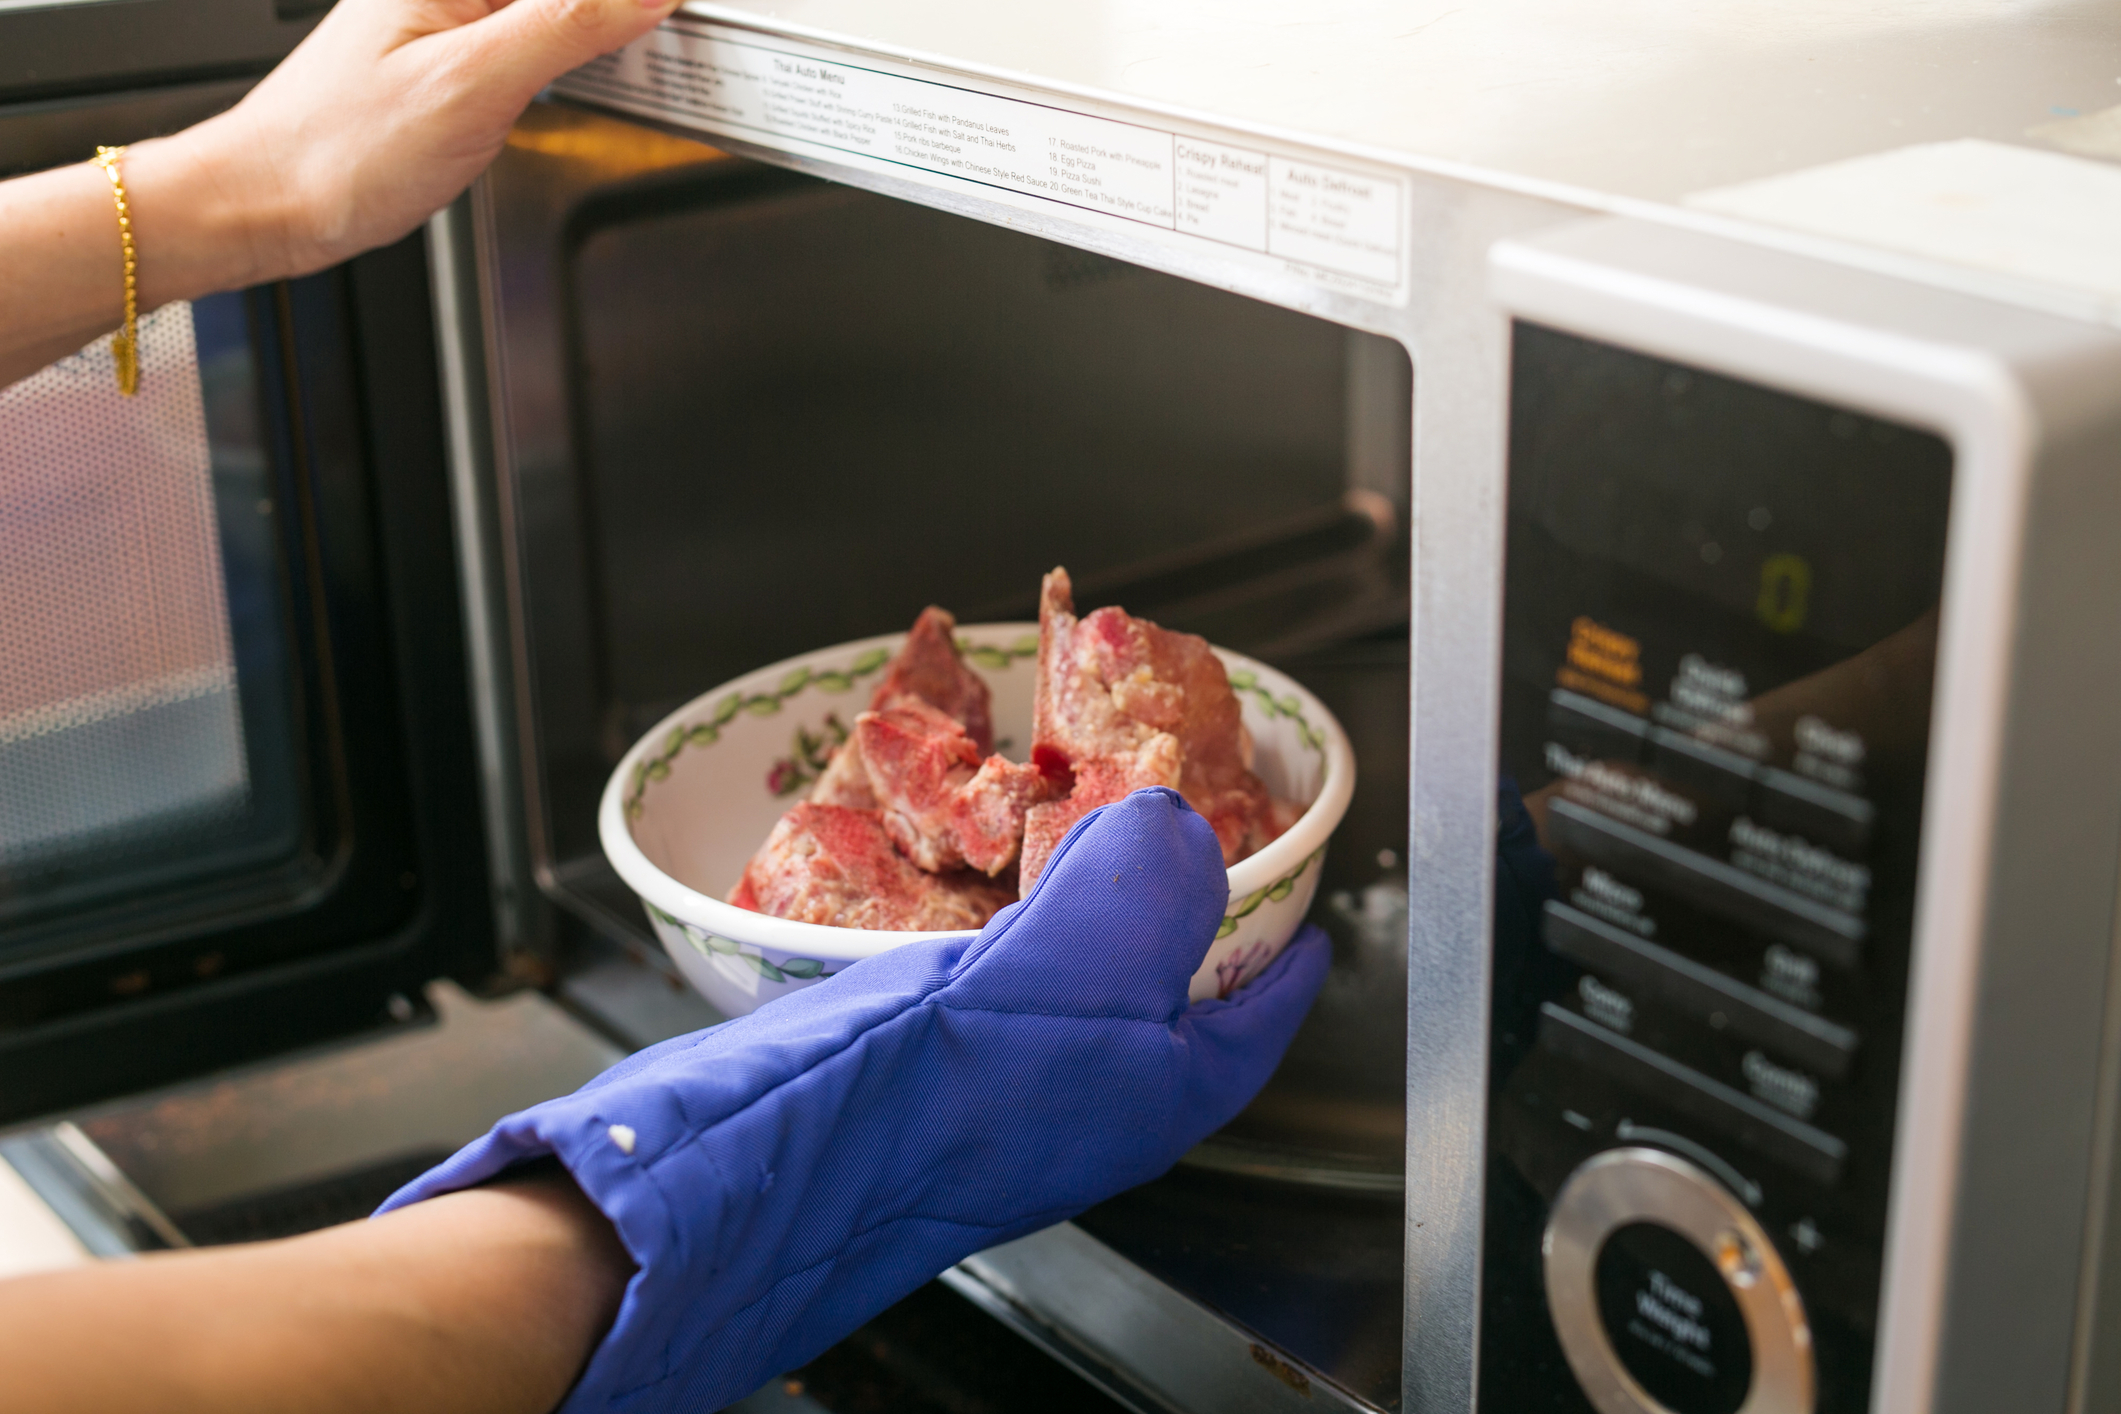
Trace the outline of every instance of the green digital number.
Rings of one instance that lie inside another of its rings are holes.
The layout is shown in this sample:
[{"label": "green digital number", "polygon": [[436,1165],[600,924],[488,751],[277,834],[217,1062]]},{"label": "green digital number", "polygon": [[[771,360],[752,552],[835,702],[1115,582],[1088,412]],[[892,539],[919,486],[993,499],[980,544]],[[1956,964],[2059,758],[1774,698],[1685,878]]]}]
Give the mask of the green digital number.
[{"label": "green digital number", "polygon": [[1764,626],[1777,633],[1794,633],[1804,625],[1808,613],[1811,568],[1807,560],[1793,553],[1783,552],[1769,556],[1762,564],[1756,616]]}]

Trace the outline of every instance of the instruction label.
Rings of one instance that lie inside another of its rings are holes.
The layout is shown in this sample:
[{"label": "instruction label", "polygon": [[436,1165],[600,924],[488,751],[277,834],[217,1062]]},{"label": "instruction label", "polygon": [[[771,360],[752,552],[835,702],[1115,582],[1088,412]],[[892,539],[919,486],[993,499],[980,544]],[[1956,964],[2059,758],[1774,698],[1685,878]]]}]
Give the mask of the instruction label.
[{"label": "instruction label", "polygon": [[643,39],[578,69],[555,85],[565,95],[706,132],[723,133],[794,151],[817,148],[885,163],[916,179],[947,178],[1047,201],[1348,277],[1388,299],[1404,298],[1404,189],[1394,178],[1201,140],[1163,129],[841,61],[796,43],[728,30],[680,14]]}]

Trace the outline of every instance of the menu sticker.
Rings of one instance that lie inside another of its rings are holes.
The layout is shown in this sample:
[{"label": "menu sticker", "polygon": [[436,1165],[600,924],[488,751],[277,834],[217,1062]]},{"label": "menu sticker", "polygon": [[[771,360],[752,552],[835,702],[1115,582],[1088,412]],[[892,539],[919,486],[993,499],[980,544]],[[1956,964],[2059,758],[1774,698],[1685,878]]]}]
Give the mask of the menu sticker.
[{"label": "menu sticker", "polygon": [[722,133],[799,152],[814,148],[888,164],[904,176],[971,182],[1287,262],[1313,275],[1329,272],[1381,299],[1404,299],[1403,184],[1392,178],[1207,141],[1160,128],[847,62],[792,41],[728,30],[679,15],[632,45],[591,62],[554,85],[561,94],[708,133]]},{"label": "menu sticker", "polygon": [[1335,168],[1278,158],[1273,167],[1274,200],[1269,245],[1270,252],[1384,283],[1397,281],[1400,261],[1400,203],[1397,183]]}]

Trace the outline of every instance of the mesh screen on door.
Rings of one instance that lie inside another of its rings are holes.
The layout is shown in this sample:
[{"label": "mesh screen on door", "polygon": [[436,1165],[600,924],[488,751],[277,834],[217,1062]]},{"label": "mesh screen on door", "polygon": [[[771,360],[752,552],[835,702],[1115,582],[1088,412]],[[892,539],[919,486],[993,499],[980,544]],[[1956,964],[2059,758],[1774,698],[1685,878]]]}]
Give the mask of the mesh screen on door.
[{"label": "mesh screen on door", "polygon": [[129,400],[116,391],[108,338],[0,392],[0,850],[0,876],[65,856],[120,851],[243,815],[252,790],[215,499],[212,456],[190,305],[166,306],[140,322],[140,393]]}]

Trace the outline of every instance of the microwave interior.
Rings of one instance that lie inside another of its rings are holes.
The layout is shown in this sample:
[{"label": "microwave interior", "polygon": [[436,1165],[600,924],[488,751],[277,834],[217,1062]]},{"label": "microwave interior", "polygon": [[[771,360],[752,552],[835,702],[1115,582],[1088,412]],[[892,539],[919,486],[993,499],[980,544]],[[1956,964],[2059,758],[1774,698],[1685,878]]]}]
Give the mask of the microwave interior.
[{"label": "microwave interior", "polygon": [[1040,575],[1067,566],[1082,610],[1109,603],[1281,667],[1316,693],[1348,729],[1359,764],[1356,798],[1329,849],[1314,915],[1334,936],[1335,971],[1275,1083],[1242,1118],[1169,1177],[1086,1214],[1080,1224],[1157,1275],[1266,1335],[1370,1405],[1398,1405],[1404,1119],[1411,361],[1399,342],[965,216],[777,168],[579,111],[540,105],[521,125],[481,193],[501,446],[498,520],[508,536],[534,865],[557,915],[555,946],[654,945],[637,903],[605,863],[595,834],[598,797],[622,753],[667,712],[733,676],[819,646],[903,629],[930,603],[968,623],[1034,619]]}]

